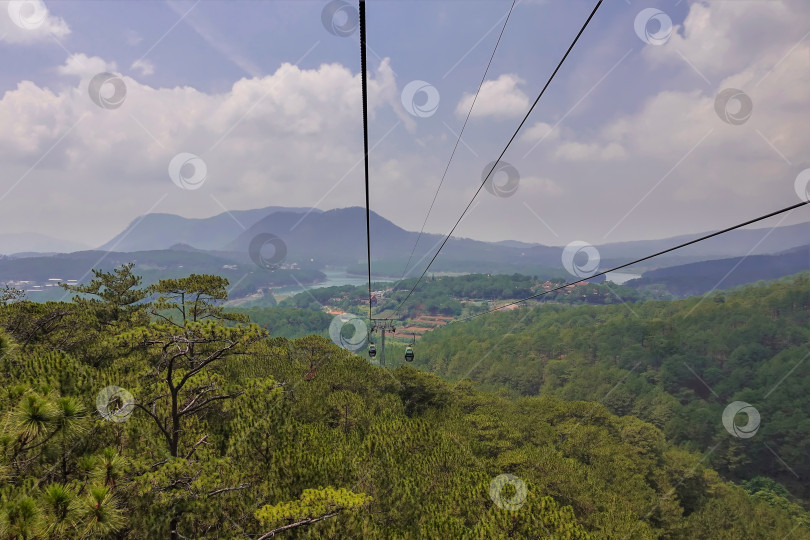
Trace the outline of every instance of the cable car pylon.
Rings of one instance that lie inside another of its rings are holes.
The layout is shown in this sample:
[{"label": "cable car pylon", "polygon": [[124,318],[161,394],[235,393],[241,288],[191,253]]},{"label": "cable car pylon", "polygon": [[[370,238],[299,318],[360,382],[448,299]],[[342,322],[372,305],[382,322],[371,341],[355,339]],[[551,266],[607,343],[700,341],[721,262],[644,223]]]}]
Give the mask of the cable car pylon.
[{"label": "cable car pylon", "polygon": [[[379,358],[380,366],[384,368],[385,366],[385,338],[387,332],[396,333],[396,328],[393,320],[389,319],[377,319],[371,318],[371,334],[373,335],[376,331],[380,331],[380,345]],[[369,356],[373,358],[377,354],[376,346],[370,337]]]}]

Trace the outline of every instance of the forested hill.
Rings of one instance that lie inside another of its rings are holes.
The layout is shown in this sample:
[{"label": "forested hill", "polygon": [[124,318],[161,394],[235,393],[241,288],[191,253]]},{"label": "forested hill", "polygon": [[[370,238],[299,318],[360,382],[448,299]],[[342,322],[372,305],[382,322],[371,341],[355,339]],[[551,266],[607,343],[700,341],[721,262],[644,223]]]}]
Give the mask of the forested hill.
[{"label": "forested hill", "polygon": [[643,273],[641,278],[630,281],[626,285],[635,289],[665,291],[679,297],[701,295],[718,288],[727,289],[761,280],[776,279],[807,270],[810,266],[810,246],[802,246],[778,254],[762,255],[753,255],[700,262],[658,269]]},{"label": "forested hill", "polygon": [[[810,393],[806,392],[810,384],[810,281],[806,272],[794,279],[748,287],[730,293],[668,302],[656,301],[610,306],[576,306],[548,305],[488,315],[466,323],[452,324],[424,335],[417,350],[416,365],[452,380],[468,377],[490,388],[504,387],[518,396],[553,396],[568,400],[600,401],[615,414],[636,416],[660,428],[670,441],[709,454],[707,461],[729,478],[740,480],[764,475],[777,479],[802,498],[810,498],[810,489],[805,479],[810,476]],[[731,438],[721,422],[724,409],[735,400],[752,404],[762,417],[758,432],[751,438]]]},{"label": "forested hill", "polygon": [[[474,389],[469,382],[453,384],[406,366],[388,372],[316,335],[294,340],[270,337],[256,325],[221,309],[228,281],[212,275],[162,281],[143,290],[125,266],[115,274],[101,272],[75,303],[0,303],[0,474],[0,539],[305,538],[457,538],[480,539],[535,538],[727,538],[732,539],[810,538],[810,517],[780,485],[761,477],[739,486],[725,481],[706,465],[704,453],[675,447],[658,428],[635,417],[612,415],[604,405],[549,396],[512,398]],[[482,329],[496,330],[506,319],[485,318]],[[481,357],[481,348],[469,353],[473,362]]]}]

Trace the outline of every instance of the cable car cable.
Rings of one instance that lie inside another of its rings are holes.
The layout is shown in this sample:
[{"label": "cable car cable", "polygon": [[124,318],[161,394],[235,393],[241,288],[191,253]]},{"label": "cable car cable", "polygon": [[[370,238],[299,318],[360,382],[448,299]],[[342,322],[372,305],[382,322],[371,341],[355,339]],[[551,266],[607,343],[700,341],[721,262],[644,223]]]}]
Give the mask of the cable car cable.
[{"label": "cable car cable", "polygon": [[371,257],[370,234],[370,212],[369,179],[368,119],[367,114],[367,99],[366,46],[366,25],[365,0],[359,0],[360,35],[361,61],[362,110],[364,145],[365,189],[366,213],[367,258],[368,266],[368,287],[369,309],[369,319],[371,320],[372,313],[371,298]]},{"label": "cable car cable", "polygon": [[595,274],[577,281],[567,283],[543,292],[504,305],[497,308],[463,318],[454,320],[447,324],[465,321],[519,304],[531,299],[546,295],[572,285],[621,269],[688,246],[726,233],[740,228],[795,209],[805,205],[810,204],[810,200],[798,203],[793,205],[724,229],[655,253]]},{"label": "cable car cable", "polygon": [[547,81],[499,156],[475,193],[467,206],[453,227],[443,241],[429,263],[403,301],[394,309],[394,315],[410,297],[450,238],[457,227],[492,174],[511,144],[515,139],[520,130],[560,69],[601,5],[604,0],[599,0]]},{"label": "cable car cable", "polygon": [[471,105],[458,136],[443,174],[436,190],[420,231],[413,247],[412,251],[404,268],[400,281],[404,278],[419,242],[424,232],[425,227],[436,201],[439,192],[445,179],[459,144],[476,102],[487,76],[496,52],[516,2],[516,0],[513,1],[495,45],[478,88],[476,92]]}]

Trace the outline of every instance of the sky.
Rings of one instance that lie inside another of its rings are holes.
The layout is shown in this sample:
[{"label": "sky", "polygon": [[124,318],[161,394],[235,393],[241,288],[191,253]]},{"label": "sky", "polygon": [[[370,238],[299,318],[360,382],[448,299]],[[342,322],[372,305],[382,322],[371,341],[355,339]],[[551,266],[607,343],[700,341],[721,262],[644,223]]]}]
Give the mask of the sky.
[{"label": "sky", "polygon": [[[0,232],[35,232],[98,247],[144,213],[157,212],[196,217],[274,205],[318,207],[323,210],[364,205],[359,33],[354,1],[228,1],[108,2],[63,0],[51,2],[0,2]],[[801,201],[810,163],[810,3],[803,0],[606,0],[504,155],[490,183],[480,192],[454,235],[492,241],[510,239],[558,246],[581,240],[593,244],[671,236],[720,229]],[[446,167],[447,173],[426,226],[428,232],[446,234],[465,209],[596,3],[589,0],[524,0],[516,2],[451,164],[447,165],[511,5],[510,0],[458,1],[370,0],[367,4],[371,208],[405,229],[420,230]],[[804,207],[761,224],[771,226],[810,221],[810,208]]]}]

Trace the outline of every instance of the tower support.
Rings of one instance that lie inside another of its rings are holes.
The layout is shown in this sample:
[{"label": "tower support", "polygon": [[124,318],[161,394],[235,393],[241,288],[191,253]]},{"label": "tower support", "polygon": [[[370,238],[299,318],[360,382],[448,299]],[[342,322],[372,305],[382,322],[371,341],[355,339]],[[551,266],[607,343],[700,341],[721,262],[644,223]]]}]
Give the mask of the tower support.
[{"label": "tower support", "polygon": [[379,357],[380,366],[385,368],[385,341],[387,332],[395,333],[396,330],[393,321],[389,319],[371,319],[372,325],[372,332],[376,331],[380,331],[381,337],[381,346],[378,353]]}]

